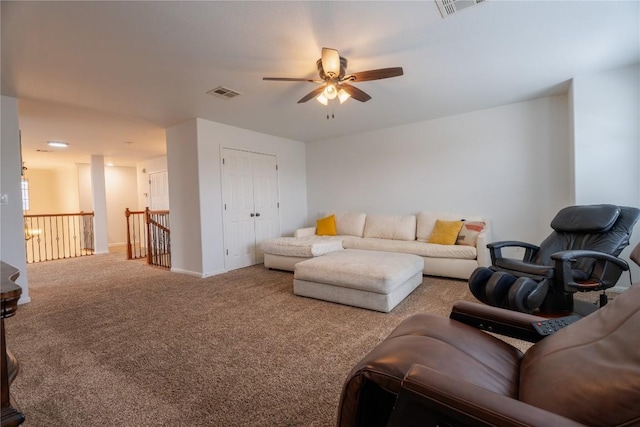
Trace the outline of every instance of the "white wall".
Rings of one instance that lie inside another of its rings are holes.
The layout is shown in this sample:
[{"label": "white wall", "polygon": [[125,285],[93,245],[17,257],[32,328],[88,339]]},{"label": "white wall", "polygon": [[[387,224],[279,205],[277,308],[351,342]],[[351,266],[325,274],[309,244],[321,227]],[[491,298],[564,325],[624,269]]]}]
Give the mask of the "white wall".
[{"label": "white wall", "polygon": [[67,168],[47,169],[36,169],[30,168],[24,172],[24,177],[29,181],[29,189],[30,207],[28,214],[74,213],[79,212],[79,202],[77,169],[75,165]]},{"label": "white wall", "polygon": [[31,168],[24,172],[24,178],[28,181],[29,187],[29,210],[25,213],[35,215],[39,215],[55,213],[59,212],[56,207],[57,201],[56,192],[56,188],[54,180],[54,170],[35,169]]},{"label": "white wall", "polygon": [[171,199],[170,227],[171,231],[171,262],[173,271],[199,275],[203,273],[203,263],[199,191],[200,183],[198,174],[197,119],[193,119],[167,129],[166,133],[167,149],[167,160],[169,184],[169,191]]},{"label": "white wall", "polygon": [[[576,204],[607,203],[640,207],[640,64],[631,66],[573,79],[570,95],[573,107],[573,127],[575,160]],[[628,261],[628,255],[633,247],[640,241],[640,224],[637,224],[632,235],[630,244],[620,256]],[[630,261],[633,280],[640,281],[640,268]],[[619,280],[619,286],[626,286],[630,283],[626,275]]]},{"label": "white wall", "polygon": [[136,169],[137,169],[138,204],[137,210],[143,210],[147,207],[150,207],[149,190],[150,190],[149,175],[154,173],[166,171],[168,170],[167,165],[167,156],[163,156],[158,158],[148,160],[137,163]]},{"label": "white wall", "polygon": [[0,259],[21,271],[16,283],[23,288],[19,303],[25,303],[30,301],[28,285],[24,233],[24,225],[22,213],[21,174],[21,158],[17,99],[2,96],[0,102],[1,127],[0,146],[0,193],[7,198],[6,203],[0,204]]},{"label": "white wall", "polygon": [[568,129],[568,105],[566,96],[560,95],[454,116],[307,144],[308,224],[312,225],[318,213],[331,210],[348,210],[370,213],[405,214],[423,211],[444,211],[484,216],[493,222],[493,240],[521,240],[538,243],[551,232],[549,223],[559,209],[572,203],[570,145]]},{"label": "white wall", "polygon": [[[169,186],[171,201],[172,257],[172,269],[189,271],[204,276],[225,272],[222,212],[222,177],[220,153],[223,147],[275,155],[278,160],[278,177],[280,208],[280,229],[284,235],[292,235],[294,230],[304,225],[307,216],[306,199],[305,145],[300,142],[246,130],[201,119],[196,119],[167,130]],[[198,255],[184,238],[197,239],[193,234],[198,228],[202,239]],[[190,261],[188,255],[201,257],[201,271],[183,267]],[[193,195],[186,196],[189,188],[194,188]],[[188,213],[185,206],[190,206]]]},{"label": "white wall", "polygon": [[56,212],[67,212],[71,213],[80,211],[79,206],[78,177],[77,165],[68,167],[55,169],[53,178],[56,191]]},{"label": "white wall", "polygon": [[105,176],[107,207],[107,216],[108,242],[109,246],[120,245],[126,244],[127,240],[125,210],[127,208],[135,210],[138,202],[137,197],[137,183],[136,168],[132,167],[125,167],[114,166],[105,168]]},{"label": "white wall", "polygon": [[85,212],[89,212],[93,211],[92,195],[91,184],[91,169],[89,164],[77,164],[78,188],[79,207],[80,211]]}]

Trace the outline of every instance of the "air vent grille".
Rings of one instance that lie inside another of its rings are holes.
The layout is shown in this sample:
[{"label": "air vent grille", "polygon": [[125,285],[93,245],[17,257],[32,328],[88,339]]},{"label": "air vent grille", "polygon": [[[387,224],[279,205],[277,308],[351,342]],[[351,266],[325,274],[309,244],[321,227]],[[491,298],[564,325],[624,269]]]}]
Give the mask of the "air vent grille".
[{"label": "air vent grille", "polygon": [[207,94],[225,99],[230,99],[235,97],[241,94],[241,93],[223,86],[220,86],[207,92]]},{"label": "air vent grille", "polygon": [[445,18],[462,10],[475,5],[482,3],[487,0],[435,0],[443,18]]}]

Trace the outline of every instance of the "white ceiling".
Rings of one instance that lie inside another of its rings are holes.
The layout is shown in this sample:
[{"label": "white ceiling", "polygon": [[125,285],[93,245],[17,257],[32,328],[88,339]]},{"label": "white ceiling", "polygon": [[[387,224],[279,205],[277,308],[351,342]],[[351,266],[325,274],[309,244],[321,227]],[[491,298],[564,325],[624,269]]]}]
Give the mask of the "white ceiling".
[{"label": "white ceiling", "polygon": [[[508,1],[488,0],[443,20],[434,0],[421,1],[351,2],[256,2],[180,1],[2,2],[2,94],[18,98],[24,159],[29,167],[56,167],[63,161],[88,162],[91,154],[105,155],[106,160],[125,165],[164,154],[164,129],[190,118],[198,117],[247,129],[307,142],[472,111],[567,91],[570,78],[640,62],[640,1]],[[262,81],[262,76],[317,78],[316,62],[323,46],[337,49],[349,61],[347,72],[401,66],[405,76],[355,84],[373,97],[364,104],[352,99],[333,108],[335,118],[326,120],[327,108],[312,100],[302,105],[296,101],[314,88],[312,83]],[[227,101],[205,93],[221,84],[243,94]],[[70,143],[68,150],[45,153],[46,141],[54,139]]]}]

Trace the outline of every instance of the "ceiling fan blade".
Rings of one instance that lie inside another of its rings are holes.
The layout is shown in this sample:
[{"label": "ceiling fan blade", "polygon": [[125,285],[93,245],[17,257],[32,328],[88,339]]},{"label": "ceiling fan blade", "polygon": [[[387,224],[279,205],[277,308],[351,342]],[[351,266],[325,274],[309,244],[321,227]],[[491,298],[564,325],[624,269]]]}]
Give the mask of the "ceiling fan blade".
[{"label": "ceiling fan blade", "polygon": [[298,103],[303,103],[309,101],[309,100],[314,98],[320,94],[325,88],[324,84],[323,86],[319,86],[299,100]]},{"label": "ceiling fan blade", "polygon": [[364,102],[365,102],[371,99],[371,96],[356,87],[346,83],[343,83],[339,86],[342,88],[353,98],[359,101]]},{"label": "ceiling fan blade", "polygon": [[274,81],[295,81],[314,82],[318,82],[318,80],[316,79],[302,78],[296,78],[276,77],[263,77],[263,80]]},{"label": "ceiling fan blade", "polygon": [[386,68],[366,71],[358,72],[345,76],[344,80],[357,82],[375,80],[389,78],[403,75],[403,71],[402,67],[394,67],[390,68]]},{"label": "ceiling fan blade", "polygon": [[337,77],[340,73],[340,57],[338,51],[334,49],[326,48],[322,48],[322,55],[321,59],[322,63],[322,67],[324,71],[324,73],[328,75],[332,74]]}]

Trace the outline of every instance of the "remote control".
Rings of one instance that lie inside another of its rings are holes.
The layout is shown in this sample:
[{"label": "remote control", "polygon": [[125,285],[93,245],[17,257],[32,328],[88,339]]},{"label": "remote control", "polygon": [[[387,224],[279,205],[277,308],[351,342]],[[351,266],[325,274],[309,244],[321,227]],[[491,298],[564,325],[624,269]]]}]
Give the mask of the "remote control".
[{"label": "remote control", "polygon": [[582,316],[578,315],[570,315],[563,317],[550,319],[531,323],[534,328],[540,335],[545,336],[549,335],[557,331],[582,318]]}]

